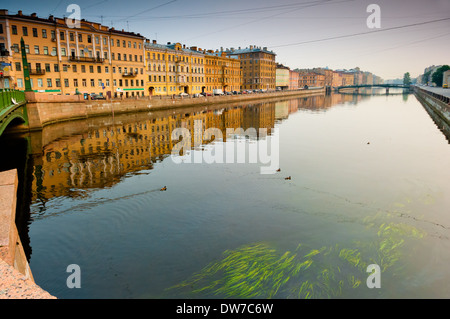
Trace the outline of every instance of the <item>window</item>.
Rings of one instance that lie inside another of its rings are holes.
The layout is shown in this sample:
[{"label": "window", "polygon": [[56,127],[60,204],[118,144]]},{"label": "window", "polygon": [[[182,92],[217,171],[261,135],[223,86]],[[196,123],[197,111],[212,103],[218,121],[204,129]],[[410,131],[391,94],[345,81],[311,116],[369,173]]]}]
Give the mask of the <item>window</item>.
[{"label": "window", "polygon": [[19,51],[19,45],[17,44],[13,44],[12,48],[13,52],[18,53]]},{"label": "window", "polygon": [[36,63],[36,70],[41,71],[41,63]]},{"label": "window", "polygon": [[95,39],[95,44],[100,44],[100,40],[98,36],[96,36]]},{"label": "window", "polygon": [[59,72],[59,65],[58,64],[54,64],[54,72]]},{"label": "window", "polygon": [[47,30],[46,29],[42,29],[42,38],[47,38]]},{"label": "window", "polygon": [[105,66],[105,73],[109,73],[109,67],[107,66]]},{"label": "window", "polygon": [[16,62],[15,65],[15,70],[17,71],[21,71],[21,63],[20,62]]},{"label": "window", "polygon": [[75,74],[77,71],[77,65],[72,65],[72,70]]},{"label": "window", "polygon": [[61,55],[65,57],[67,55],[66,50],[66,48],[61,48]]},{"label": "window", "polygon": [[81,65],[81,71],[82,73],[86,73],[86,69],[85,65]]},{"label": "window", "polygon": [[72,33],[69,33],[69,37],[70,41],[74,41],[74,33],[70,32]]},{"label": "window", "polygon": [[60,33],[60,40],[65,40],[65,33],[66,32],[62,31]]},{"label": "window", "polygon": [[82,34],[78,34],[78,41],[81,42],[82,42]]},{"label": "window", "polygon": [[111,59],[114,60],[115,60],[115,53],[111,53]]},{"label": "window", "polygon": [[126,45],[126,41],[124,39],[122,42],[122,45],[125,49]]},{"label": "window", "polygon": [[51,30],[51,38],[52,40],[56,40],[56,32],[53,30]]},{"label": "window", "polygon": [[19,78],[17,78],[17,85],[19,88],[23,88],[23,79]]},{"label": "window", "polygon": [[94,69],[92,65],[90,65],[89,68],[90,73],[94,73]]},{"label": "window", "polygon": [[87,41],[88,43],[92,43],[92,39],[91,35],[87,35]]},{"label": "window", "polygon": [[100,87],[104,86],[102,84],[102,80],[100,79],[98,79],[98,86]]},{"label": "window", "polygon": [[110,85],[110,80],[108,79],[106,79],[106,86],[109,87]]},{"label": "window", "polygon": [[38,33],[37,28],[32,28],[33,37],[38,37]]},{"label": "window", "polygon": [[61,83],[59,78],[58,78],[56,79],[55,80],[55,86],[57,87],[61,87]]},{"label": "window", "polygon": [[30,52],[29,45],[25,45],[25,51],[28,55]]},{"label": "window", "polygon": [[43,80],[40,78],[38,78],[37,81],[37,86],[41,88],[42,86],[43,88]]},{"label": "window", "polygon": [[101,66],[97,66],[97,73],[102,73],[101,68]]},{"label": "window", "polygon": [[51,55],[54,56],[58,55],[57,54],[57,48],[56,47],[52,47],[52,51]]},{"label": "window", "polygon": [[18,34],[17,31],[17,26],[16,25],[12,25],[11,27],[12,29],[12,33],[13,35],[17,35]]},{"label": "window", "polygon": [[36,54],[40,54],[39,50],[39,46],[37,45],[35,45],[34,48],[34,53]]},{"label": "window", "polygon": [[47,87],[52,87],[52,79],[47,79]]},{"label": "window", "polygon": [[50,66],[50,65],[51,64],[47,63],[46,62],[45,67],[46,72],[50,72],[51,71]]},{"label": "window", "polygon": [[121,59],[121,54],[119,52],[117,57],[120,62]]},{"label": "window", "polygon": [[91,79],[90,82],[91,87],[95,87],[95,83],[94,79]]},{"label": "window", "polygon": [[28,28],[24,26],[22,27],[23,35],[24,36],[28,36]]},{"label": "window", "polygon": [[122,56],[124,57],[124,61],[127,61],[127,55],[125,54]]},{"label": "window", "polygon": [[117,40],[117,47],[120,47],[120,40]]},{"label": "window", "polygon": [[44,55],[48,55],[49,53],[47,45],[46,47],[45,45],[43,49]]},{"label": "window", "polygon": [[82,79],[82,86],[85,87],[87,86],[87,80],[86,79]]},{"label": "window", "polygon": [[73,81],[74,83],[74,87],[78,87],[78,79],[74,79]]}]

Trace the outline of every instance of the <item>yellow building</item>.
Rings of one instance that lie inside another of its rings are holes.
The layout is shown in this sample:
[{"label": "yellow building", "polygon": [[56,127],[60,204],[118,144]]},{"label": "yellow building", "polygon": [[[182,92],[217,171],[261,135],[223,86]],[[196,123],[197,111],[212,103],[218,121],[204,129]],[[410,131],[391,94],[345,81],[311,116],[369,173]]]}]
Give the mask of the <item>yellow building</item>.
[{"label": "yellow building", "polygon": [[9,53],[2,57],[3,62],[7,63],[7,70],[4,74],[3,86],[21,90],[25,88],[20,42],[24,40],[30,74],[32,89],[36,92],[43,92],[56,94],[71,95],[77,92],[84,93],[94,93],[106,96],[145,96],[145,74],[144,37],[134,33],[116,30],[98,23],[81,20],[76,27],[64,19],[52,17],[40,18],[34,13],[28,16],[19,11],[17,15],[10,15],[7,10],[0,10],[0,29],[2,33],[0,37],[0,46]]},{"label": "yellow building", "polygon": [[205,72],[204,68],[205,58],[203,53],[195,47],[187,48],[179,43],[171,44],[170,42],[165,45],[159,44],[153,41],[146,40],[144,47],[146,59],[146,90],[150,96],[157,95],[177,95],[181,93],[191,94],[202,93],[205,89]]},{"label": "yellow building", "polygon": [[216,90],[220,90],[223,92],[240,91],[241,87],[241,79],[240,60],[236,57],[228,57],[226,52],[215,50],[217,51],[209,50],[205,52],[205,61],[206,93],[212,93]]},{"label": "yellow building", "polygon": [[226,50],[227,55],[231,57],[238,57],[241,63],[241,71],[242,81],[241,90],[247,90],[261,89],[264,90],[275,90],[276,82],[276,65],[275,58],[276,54],[272,51],[268,51],[267,47],[262,48],[251,45],[250,47],[243,49],[239,48],[236,50],[233,48]]}]

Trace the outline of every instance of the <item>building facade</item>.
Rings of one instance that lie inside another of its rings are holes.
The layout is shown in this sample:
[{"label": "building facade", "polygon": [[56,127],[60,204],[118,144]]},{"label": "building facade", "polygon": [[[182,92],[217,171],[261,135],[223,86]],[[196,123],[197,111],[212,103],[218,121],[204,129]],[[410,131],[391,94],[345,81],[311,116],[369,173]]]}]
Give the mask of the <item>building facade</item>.
[{"label": "building facade", "polygon": [[154,41],[146,40],[145,44],[146,68],[146,90],[149,96],[158,95],[175,95],[183,93],[190,94],[200,93],[205,90],[205,70],[204,65],[205,61],[205,57],[202,52],[188,48],[180,43],[167,43],[166,45],[158,44]]},{"label": "building facade", "polygon": [[325,75],[314,72],[301,72],[299,75],[299,87],[301,88],[320,87],[324,87],[325,83]]},{"label": "building facade", "polygon": [[290,77],[290,69],[287,67],[281,64],[277,64],[276,67],[276,84],[275,84],[277,89],[285,90],[289,89]]},{"label": "building facade", "polygon": [[[32,91],[66,95],[78,93],[92,93],[118,97],[144,96],[145,75],[144,70],[145,61],[144,52],[144,37],[139,34],[116,30],[100,24],[83,20],[79,21],[77,25],[67,24],[67,20],[50,16],[46,19],[37,17],[36,13],[26,16],[20,11],[15,15],[10,15],[7,10],[0,10],[0,17],[1,30],[0,39],[1,46],[9,53],[2,56],[2,62],[8,67],[4,74],[4,87],[15,88],[21,90],[25,88],[24,68],[28,68],[30,72]],[[22,38],[24,42],[28,65],[24,67],[21,53],[21,42]]]},{"label": "building facade", "polygon": [[209,50],[205,52],[205,84],[206,86],[205,91],[208,93],[212,93],[216,90],[222,90],[222,92],[240,91],[242,83],[241,70],[241,63],[237,56],[230,57],[223,51],[217,51]]},{"label": "building facade", "polygon": [[252,90],[256,89],[269,90],[275,90],[276,80],[276,64],[275,59],[276,55],[273,51],[269,51],[267,47],[261,48],[252,45],[244,49],[239,48],[234,50],[233,48],[225,50],[228,56],[239,58],[241,65],[241,71],[242,81],[241,90]]},{"label": "building facade", "polygon": [[295,71],[291,70],[289,72],[289,90],[297,90],[299,87],[299,73]]}]

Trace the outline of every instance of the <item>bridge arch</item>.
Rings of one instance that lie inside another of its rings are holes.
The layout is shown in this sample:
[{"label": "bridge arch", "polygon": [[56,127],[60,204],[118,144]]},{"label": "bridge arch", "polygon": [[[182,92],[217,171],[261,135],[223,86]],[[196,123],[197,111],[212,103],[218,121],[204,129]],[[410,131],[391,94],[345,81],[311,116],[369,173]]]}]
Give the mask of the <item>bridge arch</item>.
[{"label": "bridge arch", "polygon": [[0,136],[2,135],[7,128],[13,126],[23,124],[27,125],[28,123],[28,118],[27,118],[25,106],[23,106],[19,108],[10,113],[5,118],[4,117],[0,123]]}]

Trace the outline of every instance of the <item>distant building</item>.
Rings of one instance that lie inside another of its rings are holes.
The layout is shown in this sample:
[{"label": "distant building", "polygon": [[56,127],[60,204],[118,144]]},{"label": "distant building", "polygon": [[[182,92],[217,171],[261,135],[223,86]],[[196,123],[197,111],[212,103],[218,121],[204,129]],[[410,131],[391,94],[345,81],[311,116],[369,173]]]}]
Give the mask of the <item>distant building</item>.
[{"label": "distant building", "polygon": [[299,87],[301,88],[320,87],[324,87],[325,81],[325,75],[314,72],[310,71],[312,72],[303,72],[299,74]]},{"label": "distant building", "polygon": [[239,48],[237,49],[232,48],[224,50],[229,57],[238,57],[241,63],[241,70],[242,82],[241,89],[245,90],[252,89],[275,90],[276,80],[276,64],[275,59],[276,55],[273,51],[269,51],[266,46],[262,48],[251,45],[244,49]]},{"label": "distant building", "polygon": [[447,84],[447,86],[450,85],[450,70],[448,70],[444,72],[443,75],[443,84]]},{"label": "distant building", "polygon": [[289,89],[290,79],[290,71],[289,67],[287,67],[281,64],[277,64],[276,67],[276,85],[275,83],[276,88],[280,88],[281,90],[285,90]]},{"label": "distant building", "polygon": [[299,73],[295,71],[291,70],[289,72],[289,90],[297,90],[299,87]]}]

